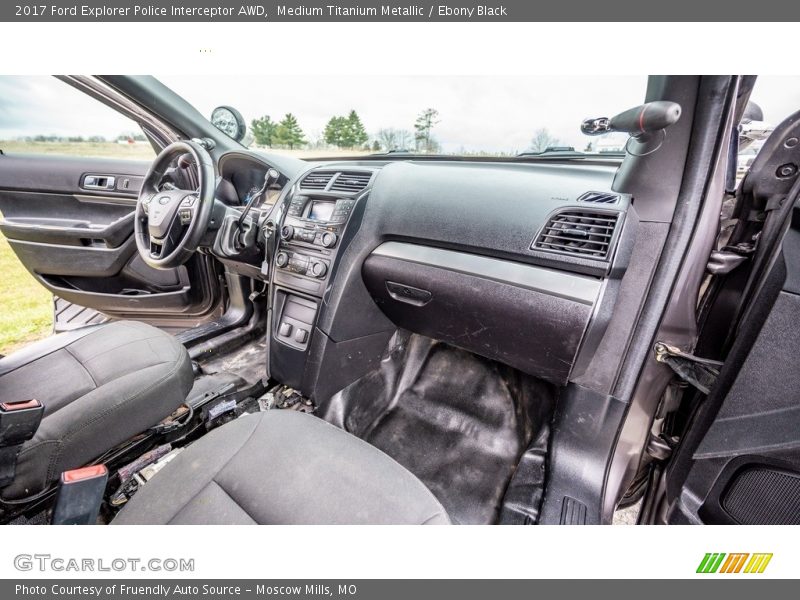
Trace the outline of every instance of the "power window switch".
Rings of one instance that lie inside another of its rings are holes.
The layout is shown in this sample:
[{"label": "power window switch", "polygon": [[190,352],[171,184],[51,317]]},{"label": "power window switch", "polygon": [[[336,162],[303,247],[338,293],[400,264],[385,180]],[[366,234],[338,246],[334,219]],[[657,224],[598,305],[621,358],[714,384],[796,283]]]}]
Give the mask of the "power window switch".
[{"label": "power window switch", "polygon": [[308,331],[301,329],[297,329],[294,336],[295,341],[299,343],[305,343],[308,338]]},{"label": "power window switch", "polygon": [[293,328],[290,323],[285,322],[280,325],[279,332],[280,337],[290,337]]}]

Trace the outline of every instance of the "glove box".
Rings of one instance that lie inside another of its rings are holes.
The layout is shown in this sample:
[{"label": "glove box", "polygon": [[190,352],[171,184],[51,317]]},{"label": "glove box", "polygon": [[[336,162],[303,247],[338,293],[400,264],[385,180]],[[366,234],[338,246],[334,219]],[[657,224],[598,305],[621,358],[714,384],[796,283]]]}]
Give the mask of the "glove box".
[{"label": "glove box", "polygon": [[365,260],[362,270],[363,279],[374,300],[387,317],[398,327],[446,342],[474,353],[509,365],[556,384],[563,385],[567,380],[601,288],[601,279],[566,273],[541,267],[454,251],[389,241],[381,246]]}]

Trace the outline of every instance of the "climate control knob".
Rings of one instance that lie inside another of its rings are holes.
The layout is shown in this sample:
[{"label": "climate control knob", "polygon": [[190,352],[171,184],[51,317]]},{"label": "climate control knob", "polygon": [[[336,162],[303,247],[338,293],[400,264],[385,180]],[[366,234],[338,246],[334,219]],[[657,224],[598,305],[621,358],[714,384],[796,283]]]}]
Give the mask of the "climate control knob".
[{"label": "climate control knob", "polygon": [[292,239],[294,234],[294,230],[293,226],[289,225],[284,225],[281,229],[280,235],[282,239],[287,240]]},{"label": "climate control knob", "polygon": [[338,238],[336,234],[331,232],[327,232],[322,235],[321,242],[324,247],[328,248],[332,248],[336,243]]},{"label": "climate control knob", "polygon": [[313,276],[318,278],[322,278],[326,275],[327,271],[327,265],[320,261],[314,261],[310,267],[310,271]]},{"label": "climate control knob", "polygon": [[276,256],[276,263],[278,267],[282,268],[287,266],[289,262],[289,257],[287,253],[283,252],[279,252]]}]

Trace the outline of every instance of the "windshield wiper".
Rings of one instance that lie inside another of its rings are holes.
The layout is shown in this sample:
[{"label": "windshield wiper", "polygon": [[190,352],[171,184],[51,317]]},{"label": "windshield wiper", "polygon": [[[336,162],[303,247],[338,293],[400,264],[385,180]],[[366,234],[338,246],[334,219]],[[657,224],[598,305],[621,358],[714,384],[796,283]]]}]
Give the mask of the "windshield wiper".
[{"label": "windshield wiper", "polygon": [[570,156],[579,157],[586,156],[586,153],[581,152],[572,150],[572,151],[530,152],[530,151],[523,152],[516,155],[518,157],[540,157],[544,158],[551,157],[561,157]]},{"label": "windshield wiper", "polygon": [[573,151],[555,151],[533,152],[528,151],[517,154],[514,158],[533,159],[557,159],[570,158],[581,159],[585,158],[589,159],[620,158],[625,156],[625,152],[613,152],[591,153],[571,150]]},{"label": "windshield wiper", "polygon": [[392,149],[382,152],[376,152],[369,155],[370,156],[381,156],[401,154],[408,155],[414,154],[410,150],[406,149]]}]

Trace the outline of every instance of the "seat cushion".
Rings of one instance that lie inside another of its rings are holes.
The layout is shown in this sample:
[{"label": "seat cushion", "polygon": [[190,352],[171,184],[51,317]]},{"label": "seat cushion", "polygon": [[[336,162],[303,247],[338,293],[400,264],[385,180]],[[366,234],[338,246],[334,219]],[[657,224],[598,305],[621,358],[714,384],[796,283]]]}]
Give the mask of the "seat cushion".
[{"label": "seat cushion", "polygon": [[193,380],[191,361],[185,348],[171,336],[151,326],[138,322],[118,321],[54,336],[29,346],[20,352],[0,360],[0,402],[35,398],[44,405],[43,419],[34,437],[24,444],[18,457],[15,480],[0,492],[4,500],[27,498],[41,491],[57,479],[62,471],[82,466],[124,441],[154,425],[174,411],[185,399]]},{"label": "seat cushion", "polygon": [[292,411],[274,410],[242,417],[213,431],[190,446],[169,463],[135,495],[112,523],[118,524],[449,524],[446,512],[430,491],[412,474],[378,449],[316,417]]}]

